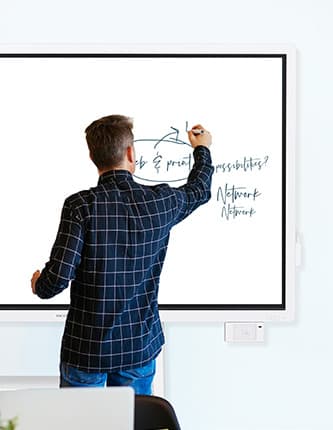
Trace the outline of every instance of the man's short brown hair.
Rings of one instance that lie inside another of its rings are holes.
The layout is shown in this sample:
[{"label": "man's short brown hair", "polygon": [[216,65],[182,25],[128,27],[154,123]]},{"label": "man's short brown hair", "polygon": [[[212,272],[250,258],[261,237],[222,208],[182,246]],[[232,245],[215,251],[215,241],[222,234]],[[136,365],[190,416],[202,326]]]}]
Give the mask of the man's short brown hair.
[{"label": "man's short brown hair", "polygon": [[132,119],[128,117],[120,115],[109,115],[111,116],[106,116],[92,122],[85,130],[87,142],[90,154],[92,160],[99,170],[116,168],[121,164],[124,159],[125,153],[128,147],[133,145],[133,135],[132,131],[133,125]]}]

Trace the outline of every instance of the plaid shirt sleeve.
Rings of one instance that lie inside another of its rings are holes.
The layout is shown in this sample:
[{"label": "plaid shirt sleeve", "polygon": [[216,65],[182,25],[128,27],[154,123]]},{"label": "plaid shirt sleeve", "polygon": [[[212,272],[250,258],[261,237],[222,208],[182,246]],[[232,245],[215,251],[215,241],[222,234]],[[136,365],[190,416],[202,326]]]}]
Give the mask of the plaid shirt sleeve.
[{"label": "plaid shirt sleeve", "polygon": [[177,213],[176,213],[173,225],[177,224],[188,216],[197,208],[208,201],[211,196],[211,180],[214,169],[212,165],[210,152],[205,146],[197,146],[193,153],[195,163],[191,171],[186,184],[175,190],[177,205],[175,209]]},{"label": "plaid shirt sleeve", "polygon": [[67,199],[63,206],[60,223],[56,239],[51,252],[50,258],[36,283],[36,294],[41,298],[46,299],[55,296],[68,287],[70,281],[75,278],[75,273],[76,269],[80,263],[84,237],[84,231],[80,214],[69,206]]}]

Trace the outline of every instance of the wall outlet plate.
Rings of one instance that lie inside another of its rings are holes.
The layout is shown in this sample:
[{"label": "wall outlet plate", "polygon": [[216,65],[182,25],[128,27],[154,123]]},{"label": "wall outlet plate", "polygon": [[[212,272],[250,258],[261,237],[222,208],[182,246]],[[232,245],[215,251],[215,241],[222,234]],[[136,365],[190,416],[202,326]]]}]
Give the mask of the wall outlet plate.
[{"label": "wall outlet plate", "polygon": [[226,342],[253,343],[260,342],[264,342],[264,323],[260,322],[225,322],[224,338]]}]

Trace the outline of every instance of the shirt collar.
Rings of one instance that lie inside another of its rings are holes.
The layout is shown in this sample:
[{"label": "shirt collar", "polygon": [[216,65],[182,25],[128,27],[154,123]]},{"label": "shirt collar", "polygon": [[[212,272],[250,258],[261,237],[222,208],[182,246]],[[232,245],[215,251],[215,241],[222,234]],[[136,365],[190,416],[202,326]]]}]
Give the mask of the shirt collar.
[{"label": "shirt collar", "polygon": [[106,172],[99,176],[98,185],[101,184],[106,183],[113,180],[113,181],[117,182],[126,181],[132,180],[132,174],[127,170],[122,170],[118,169],[120,170],[111,170]]}]

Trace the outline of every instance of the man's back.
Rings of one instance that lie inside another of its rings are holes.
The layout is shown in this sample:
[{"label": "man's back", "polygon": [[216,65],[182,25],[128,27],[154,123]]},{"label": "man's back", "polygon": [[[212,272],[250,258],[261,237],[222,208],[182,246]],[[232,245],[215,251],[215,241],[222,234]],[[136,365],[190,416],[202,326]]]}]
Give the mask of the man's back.
[{"label": "man's back", "polygon": [[[95,368],[92,356],[102,355],[102,361],[97,364],[100,370],[124,366],[133,361],[140,367],[151,357],[152,351],[159,351],[164,340],[158,316],[158,304],[157,300],[159,279],[167,248],[170,230],[174,221],[177,204],[175,193],[166,185],[147,187],[136,183],[129,172],[117,170],[106,173],[100,177],[98,186],[70,197],[67,201],[67,205],[80,221],[84,232],[75,246],[79,251],[81,259],[71,286],[71,304],[66,324],[76,324],[65,332],[65,340],[68,335],[69,340],[63,344],[63,353],[68,364],[77,359],[72,350],[80,350],[80,356],[87,352],[84,367],[91,369]],[[80,336],[72,336],[73,332],[77,333],[80,319],[82,323],[79,328]],[[66,350],[67,342],[72,346]],[[101,339],[100,344],[95,339]]]}]

